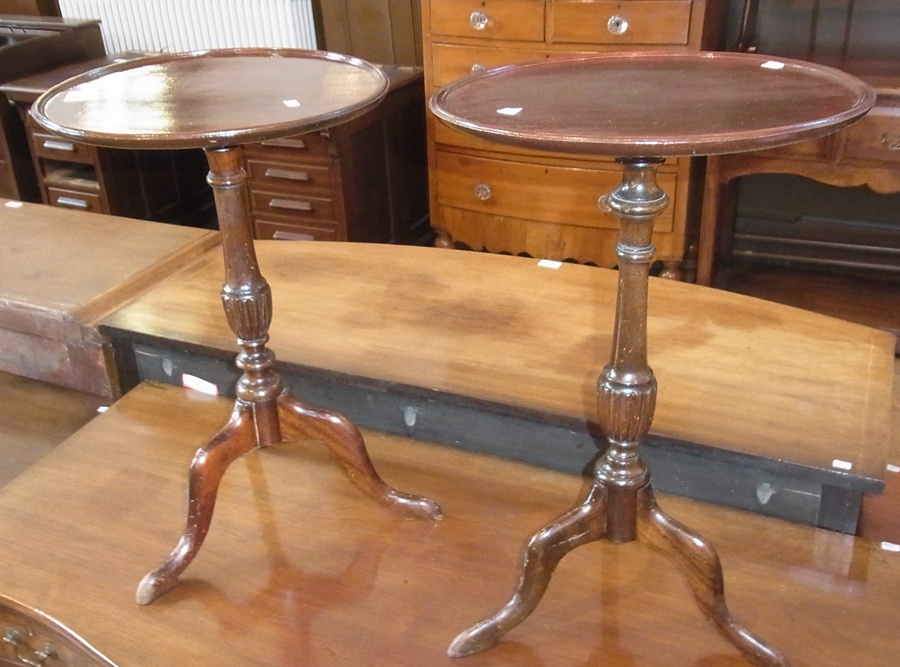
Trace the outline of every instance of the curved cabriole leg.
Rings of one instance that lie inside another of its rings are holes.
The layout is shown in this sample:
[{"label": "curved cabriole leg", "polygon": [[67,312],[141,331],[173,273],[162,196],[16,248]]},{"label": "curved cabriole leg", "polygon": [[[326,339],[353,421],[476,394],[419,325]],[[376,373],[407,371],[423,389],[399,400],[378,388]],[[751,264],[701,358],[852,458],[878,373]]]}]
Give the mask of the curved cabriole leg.
[{"label": "curved cabriole leg", "polygon": [[193,560],[200,548],[209,529],[221,480],[230,464],[256,446],[256,439],[251,406],[238,402],[228,422],[212,440],[197,451],[190,466],[188,511],[184,533],[166,561],[142,578],[135,595],[138,604],[148,604],[177,585],[179,576]]},{"label": "curved cabriole leg", "polygon": [[284,392],[278,400],[279,410],[286,439],[291,439],[292,435],[310,438],[324,444],[335,457],[350,480],[368,496],[380,503],[410,518],[439,520],[443,517],[441,509],[435,501],[425,497],[401,493],[392,488],[382,480],[371,461],[362,434],[354,424],[338,413],[312,408]]},{"label": "curved cabriole leg", "polygon": [[494,645],[509,631],[527,618],[536,607],[545,593],[556,566],[565,555],[579,546],[603,539],[606,527],[606,491],[596,482],[584,502],[550,523],[534,535],[529,542],[523,555],[520,578],[514,596],[492,616],[477,623],[457,636],[449,646],[447,654],[451,657],[462,657],[487,649]]},{"label": "curved cabriole leg", "polygon": [[779,653],[770,647],[734,619],[727,608],[724,596],[724,582],[720,561],[713,547],[703,539],[663,512],[657,505],[652,489],[649,485],[639,492],[637,536],[638,540],[651,544],[674,558],[686,572],[689,584],[696,600],[704,613],[730,642],[740,650],[751,663],[760,667],[789,667],[789,662]]}]

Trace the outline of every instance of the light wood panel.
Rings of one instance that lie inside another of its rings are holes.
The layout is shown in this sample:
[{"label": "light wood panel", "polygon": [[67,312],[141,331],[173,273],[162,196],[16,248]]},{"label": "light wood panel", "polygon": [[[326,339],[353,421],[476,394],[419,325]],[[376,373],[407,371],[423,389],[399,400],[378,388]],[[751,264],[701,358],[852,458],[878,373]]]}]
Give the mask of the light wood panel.
[{"label": "light wood panel", "polygon": [[[416,247],[263,241],[256,244],[261,266],[273,289],[275,313],[270,344],[280,361],[491,401],[585,422],[595,420],[596,380],[609,355],[617,276],[614,271],[572,264],[547,269],[533,259]],[[649,360],[660,382],[654,434],[830,469],[837,458],[861,475],[882,479],[888,439],[894,339],[887,333],[805,311],[695,285],[652,279],[650,289]],[[222,282],[221,252],[209,252],[194,264],[103,321],[108,326],[218,350],[236,349],[217,296]]]},{"label": "light wood panel", "polygon": [[419,0],[317,0],[315,8],[321,20],[319,48],[355,56],[381,64],[422,65],[421,20]]},{"label": "light wood panel", "polygon": [[[527,535],[576,500],[583,480],[502,460],[369,432],[369,450],[385,479],[406,490],[431,494],[442,502],[447,518],[437,523],[404,520],[361,496],[318,447],[306,442],[248,454],[226,474],[210,534],[180,588],[148,607],[138,607],[131,598],[138,579],[167,551],[181,524],[188,463],[195,448],[216,431],[229,412],[231,402],[170,387],[144,384],[0,492],[0,563],[7,573],[1,591],[59,619],[122,667],[194,664],[240,667],[395,665],[399,667],[461,665],[444,654],[452,635],[506,598],[514,582],[516,557]],[[861,667],[883,667],[895,660],[900,588],[900,555],[853,537],[663,496],[662,507],[712,541],[722,557],[730,605],[735,615],[782,650],[796,667],[852,664]],[[592,545],[575,551],[562,562],[538,611],[494,650],[464,660],[473,667],[508,665],[568,667],[592,664],[737,667],[746,663],[703,619],[671,561],[639,545]]]}]

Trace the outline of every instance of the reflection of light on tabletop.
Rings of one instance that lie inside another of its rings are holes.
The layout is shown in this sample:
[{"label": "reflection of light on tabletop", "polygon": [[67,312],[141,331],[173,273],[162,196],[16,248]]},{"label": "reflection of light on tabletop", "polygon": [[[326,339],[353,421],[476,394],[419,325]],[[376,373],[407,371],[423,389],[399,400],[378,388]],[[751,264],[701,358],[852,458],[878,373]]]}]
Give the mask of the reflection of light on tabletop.
[{"label": "reflection of light on tabletop", "polygon": [[779,70],[784,68],[784,63],[777,61],[770,61],[763,62],[760,66],[763,68],[775,70]]},{"label": "reflection of light on tabletop", "polygon": [[501,115],[514,116],[520,113],[524,109],[521,107],[503,107],[505,108],[498,109],[497,113]]},{"label": "reflection of light on tabletop", "polygon": [[7,201],[5,204],[6,207],[13,208],[21,208],[24,204],[20,201]]},{"label": "reflection of light on tabletop", "polygon": [[891,552],[900,553],[900,544],[896,544],[888,542],[881,542],[880,545],[881,549],[887,551]]},{"label": "reflection of light on tabletop", "polygon": [[139,127],[144,132],[163,133],[171,128],[172,120],[166,113],[160,111],[167,96],[173,88],[173,83],[162,67],[148,66],[133,71],[113,72],[70,89],[62,98],[64,103],[76,103],[84,105],[85,118],[102,119],[102,125],[80,128],[85,130],[109,133]]},{"label": "reflection of light on tabletop", "polygon": [[289,108],[296,108],[301,106],[301,104],[298,100],[294,99],[291,99],[287,100],[283,100],[284,107],[285,106]]}]

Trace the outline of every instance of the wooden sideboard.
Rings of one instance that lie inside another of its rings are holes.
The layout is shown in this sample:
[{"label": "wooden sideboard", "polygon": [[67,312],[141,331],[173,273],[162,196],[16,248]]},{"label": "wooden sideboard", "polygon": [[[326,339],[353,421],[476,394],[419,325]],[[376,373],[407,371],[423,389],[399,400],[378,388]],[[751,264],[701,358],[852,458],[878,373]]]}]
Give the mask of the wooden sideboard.
[{"label": "wooden sideboard", "polygon": [[[612,157],[598,159],[523,151],[468,137],[446,127],[429,114],[427,120],[432,224],[440,247],[460,246],[559,260],[572,260],[608,267],[616,265],[617,223],[613,215],[599,211],[597,199],[617,186],[622,176]],[[720,0],[623,0],[616,2],[596,0],[423,0],[423,44],[426,94],[468,73],[521,61],[569,53],[648,49],[687,50],[715,49],[720,46],[727,3]],[[656,226],[653,240],[666,277],[682,278],[682,260],[696,230],[690,228],[691,212],[699,202],[701,179],[691,159],[670,160],[660,170],[660,182],[673,201]]]},{"label": "wooden sideboard", "polygon": [[248,173],[254,231],[257,238],[267,238],[395,243],[422,243],[429,236],[424,115],[424,94],[421,68],[388,66],[384,68],[392,82],[387,97],[375,109],[354,120],[323,131],[248,145],[243,148],[245,168]]}]

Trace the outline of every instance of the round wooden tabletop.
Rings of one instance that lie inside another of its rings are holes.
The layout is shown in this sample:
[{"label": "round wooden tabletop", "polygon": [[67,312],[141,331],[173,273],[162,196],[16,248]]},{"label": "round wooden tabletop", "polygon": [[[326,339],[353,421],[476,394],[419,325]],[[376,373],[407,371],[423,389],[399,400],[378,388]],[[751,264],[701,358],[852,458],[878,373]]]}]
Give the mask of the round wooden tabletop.
[{"label": "round wooden tabletop", "polygon": [[389,80],[380,68],[356,58],[319,51],[264,49],[230,49],[191,53],[155,55],[105,66],[68,80],[46,91],[31,108],[32,117],[42,126],[55,133],[83,143],[120,148],[145,149],[204,148],[230,146],[320,129],[342,122],[370,110],[388,91]]},{"label": "round wooden tabletop", "polygon": [[448,125],[486,139],[531,149],[628,157],[656,157],[721,154],[774,147],[830,134],[865,114],[875,103],[874,89],[844,72],[812,63],[743,53],[662,53],[634,52],[555,58],[501,67],[456,81],[437,92],[430,102],[430,109]]}]

